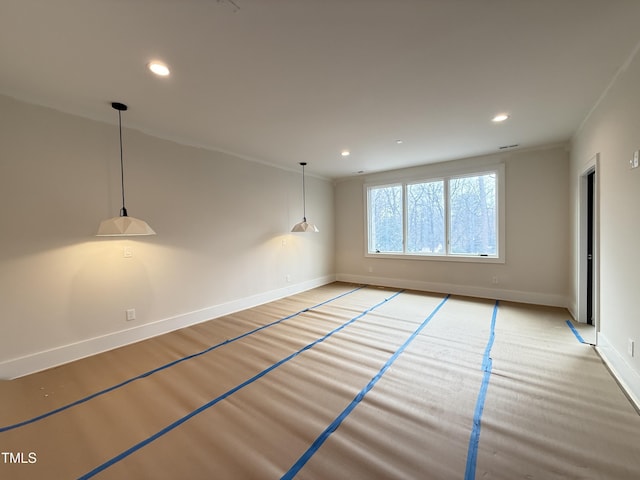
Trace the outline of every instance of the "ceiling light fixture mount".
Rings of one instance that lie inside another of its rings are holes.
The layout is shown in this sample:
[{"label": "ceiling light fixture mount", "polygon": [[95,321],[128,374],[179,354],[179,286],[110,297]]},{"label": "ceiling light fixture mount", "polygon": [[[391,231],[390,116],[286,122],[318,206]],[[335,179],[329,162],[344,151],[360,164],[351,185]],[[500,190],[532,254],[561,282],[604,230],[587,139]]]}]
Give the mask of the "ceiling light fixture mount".
[{"label": "ceiling light fixture mount", "polygon": [[319,232],[319,230],[315,224],[309,223],[307,222],[306,213],[306,201],[305,180],[304,169],[307,164],[306,162],[299,162],[302,167],[302,175],[303,197],[303,220],[293,226],[291,232]]},{"label": "ceiling light fixture mount", "polygon": [[157,233],[143,220],[132,217],[129,217],[125,204],[124,172],[122,139],[122,133],[121,112],[128,109],[127,105],[117,102],[113,102],[111,107],[118,111],[119,140],[120,150],[121,195],[122,197],[122,206],[119,216],[108,219],[101,222],[96,236],[135,236],[154,235]]}]

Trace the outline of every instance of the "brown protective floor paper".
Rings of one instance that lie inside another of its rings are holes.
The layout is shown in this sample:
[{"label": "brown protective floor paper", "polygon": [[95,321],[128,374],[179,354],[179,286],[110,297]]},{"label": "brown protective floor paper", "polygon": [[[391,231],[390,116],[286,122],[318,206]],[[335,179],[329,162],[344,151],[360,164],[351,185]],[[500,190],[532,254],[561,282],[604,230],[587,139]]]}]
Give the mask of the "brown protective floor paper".
[{"label": "brown protective floor paper", "polygon": [[[0,433],[0,451],[23,454],[24,464],[0,460],[0,479],[80,478],[100,467],[93,479],[280,479],[343,412],[348,412],[296,473],[299,479],[464,479],[475,412],[484,375],[482,365],[490,334],[495,301],[454,297],[428,293],[365,287],[336,283],[19,379],[0,383],[0,428],[33,418],[230,339],[228,343],[42,419]],[[566,323],[567,311],[502,302],[498,305],[491,356],[493,361],[482,414],[476,466],[476,479],[640,479],[640,418],[591,347],[578,342]],[[232,339],[298,312],[295,316],[236,340]],[[379,377],[381,370],[403,344],[404,349]],[[405,343],[426,319],[426,324],[410,343]],[[374,378],[371,390],[357,397]],[[333,298],[329,303],[305,310]]]}]

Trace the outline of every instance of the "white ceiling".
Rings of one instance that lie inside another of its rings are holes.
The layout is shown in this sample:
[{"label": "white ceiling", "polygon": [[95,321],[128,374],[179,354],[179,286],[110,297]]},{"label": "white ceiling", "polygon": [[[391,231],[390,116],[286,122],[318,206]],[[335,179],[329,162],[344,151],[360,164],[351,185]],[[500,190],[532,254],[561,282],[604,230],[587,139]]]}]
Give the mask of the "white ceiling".
[{"label": "white ceiling", "polygon": [[[297,170],[299,161],[308,161],[308,173],[333,178],[496,152],[500,146],[518,144],[523,148],[568,141],[640,42],[640,0],[232,0],[0,0],[0,93],[113,124],[118,119],[109,102],[120,101],[130,105],[123,117],[123,125],[184,143],[228,152],[254,160]],[[152,59],[162,59],[172,68],[172,76],[164,79],[153,76],[144,66]],[[512,115],[503,125],[490,122],[492,115],[505,111]],[[350,158],[339,155],[344,148],[352,151]]]}]

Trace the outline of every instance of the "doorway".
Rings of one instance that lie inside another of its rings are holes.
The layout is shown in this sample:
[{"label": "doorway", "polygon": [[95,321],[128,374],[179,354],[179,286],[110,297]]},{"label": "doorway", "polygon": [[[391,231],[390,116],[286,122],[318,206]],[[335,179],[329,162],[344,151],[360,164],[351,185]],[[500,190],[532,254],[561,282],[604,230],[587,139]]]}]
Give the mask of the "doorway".
[{"label": "doorway", "polygon": [[594,248],[594,193],[595,171],[594,169],[587,174],[587,181],[586,230],[587,256],[586,279],[586,323],[590,325],[594,325],[594,273],[593,264]]},{"label": "doorway", "polygon": [[578,289],[577,304],[578,322],[595,326],[596,342],[599,329],[599,271],[598,254],[599,222],[598,172],[599,154],[593,157],[584,167],[580,177],[580,205],[579,209],[580,223],[579,231],[578,274],[579,285]]}]

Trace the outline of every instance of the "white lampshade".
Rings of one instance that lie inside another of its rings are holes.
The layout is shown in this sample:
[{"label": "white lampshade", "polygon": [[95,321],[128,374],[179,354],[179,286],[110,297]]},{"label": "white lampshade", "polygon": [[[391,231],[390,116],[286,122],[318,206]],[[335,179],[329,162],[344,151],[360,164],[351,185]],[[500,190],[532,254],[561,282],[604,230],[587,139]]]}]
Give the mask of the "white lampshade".
[{"label": "white lampshade", "polygon": [[157,233],[143,220],[128,216],[120,216],[107,219],[101,222],[96,236],[129,236],[154,235]]},{"label": "white lampshade", "polygon": [[295,224],[292,229],[291,232],[315,232],[315,233],[319,232],[319,229],[317,228],[315,224],[308,223],[305,218],[302,222]]}]

